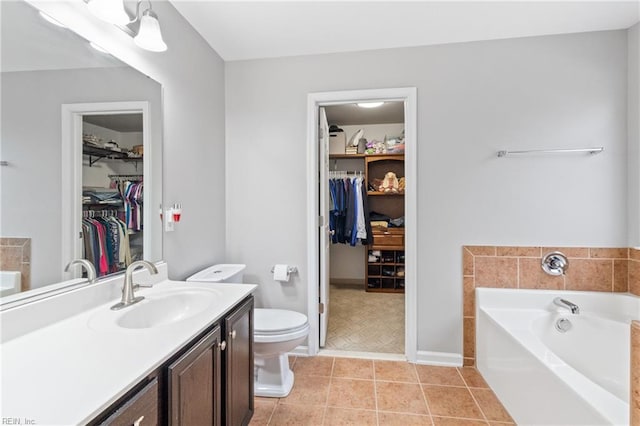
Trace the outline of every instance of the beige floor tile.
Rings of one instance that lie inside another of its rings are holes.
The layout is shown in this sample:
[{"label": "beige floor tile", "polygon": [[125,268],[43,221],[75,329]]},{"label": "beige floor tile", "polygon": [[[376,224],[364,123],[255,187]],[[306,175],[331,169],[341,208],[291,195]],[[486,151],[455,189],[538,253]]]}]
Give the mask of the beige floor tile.
[{"label": "beige floor tile", "polygon": [[330,285],[330,311],[327,334],[326,349],[386,353],[404,353],[404,294],[376,293],[367,293],[362,286],[352,286]]},{"label": "beige floor tile", "polygon": [[297,357],[293,369],[296,377],[313,375],[318,376],[324,376],[329,377],[331,375],[333,367],[333,357],[313,356],[315,357]]},{"label": "beige floor tile", "polygon": [[419,384],[388,382],[376,382],[376,393],[378,410],[383,411],[427,415],[428,413],[425,401]]},{"label": "beige floor tile", "polygon": [[512,422],[501,422],[489,421],[489,425],[492,426],[515,426],[516,424]]},{"label": "beige floor tile", "polygon": [[433,421],[435,426],[486,426],[489,424],[483,420],[476,420],[457,418],[440,417],[434,416]]},{"label": "beige floor tile", "polygon": [[491,389],[481,389],[473,388],[471,391],[487,419],[493,421],[497,421],[512,422],[513,420],[495,395]]},{"label": "beige floor tile", "polygon": [[462,367],[458,369],[463,377],[465,382],[468,387],[483,388],[489,388],[489,387],[479,372],[475,367]]},{"label": "beige floor tile", "polygon": [[473,419],[480,419],[484,420],[482,413],[474,400],[470,392],[467,388],[427,385],[423,385],[423,389],[433,416],[454,417]]},{"label": "beige floor tile", "polygon": [[373,361],[365,359],[339,358],[335,358],[333,370],[333,377],[364,379],[373,379]]},{"label": "beige floor tile", "polygon": [[421,384],[427,384],[444,385],[453,386],[465,386],[465,383],[455,367],[443,367],[437,366],[415,365],[416,370]]},{"label": "beige floor tile", "polygon": [[369,409],[376,410],[375,398],[374,381],[370,380],[342,379],[340,378],[332,378],[329,391],[328,405],[333,407],[352,408]]},{"label": "beige floor tile", "polygon": [[422,415],[416,415],[399,413],[383,412],[378,412],[379,426],[427,426],[432,425],[431,417]]},{"label": "beige floor tile", "polygon": [[318,405],[325,406],[328,398],[330,378],[328,377],[316,376],[296,376],[295,379],[293,388],[290,394],[287,397],[279,399],[281,403],[295,404]]},{"label": "beige floor tile", "polygon": [[324,426],[340,426],[344,425],[363,426],[377,426],[376,412],[371,410],[348,409],[333,407],[327,407],[325,414]]},{"label": "beige floor tile", "polygon": [[251,426],[266,426],[269,422],[279,399],[275,398],[261,398],[257,397],[254,401],[254,413],[250,423]]},{"label": "beige floor tile", "polygon": [[277,405],[272,416],[269,426],[317,426],[322,424],[324,415],[325,408],[316,406],[289,404],[281,404],[283,403]]},{"label": "beige floor tile", "polygon": [[380,380],[387,381],[404,382],[417,383],[418,379],[414,365],[407,362],[399,361],[383,361],[375,360],[374,363],[376,381]]}]

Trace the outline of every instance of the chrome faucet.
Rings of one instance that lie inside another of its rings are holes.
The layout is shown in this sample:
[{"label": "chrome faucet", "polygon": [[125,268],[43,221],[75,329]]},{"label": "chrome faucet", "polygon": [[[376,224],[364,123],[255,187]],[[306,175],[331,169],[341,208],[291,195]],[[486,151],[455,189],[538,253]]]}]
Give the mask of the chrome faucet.
[{"label": "chrome faucet", "polygon": [[556,297],[553,301],[554,304],[558,306],[570,309],[572,314],[579,314],[580,312],[579,306],[565,299],[558,297]]},{"label": "chrome faucet", "polygon": [[64,272],[69,272],[70,268],[75,265],[79,265],[83,266],[87,274],[87,278],[89,283],[94,283],[96,279],[96,270],[94,266],[91,262],[86,259],[74,259],[65,266]]},{"label": "chrome faucet", "polygon": [[144,260],[139,260],[131,263],[127,268],[125,272],[125,276],[122,291],[122,301],[111,307],[112,310],[118,310],[139,302],[145,298],[141,296],[134,297],[134,287],[132,275],[133,272],[140,267],[144,267],[152,274],[157,274],[158,272],[154,264]]}]

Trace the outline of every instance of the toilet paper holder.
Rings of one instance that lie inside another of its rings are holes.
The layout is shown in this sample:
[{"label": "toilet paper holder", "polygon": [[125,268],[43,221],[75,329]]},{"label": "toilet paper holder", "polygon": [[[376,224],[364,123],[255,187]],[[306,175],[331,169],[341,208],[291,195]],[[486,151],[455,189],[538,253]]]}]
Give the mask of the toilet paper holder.
[{"label": "toilet paper holder", "polygon": [[[293,266],[287,268],[287,273],[289,274],[293,274],[298,272],[298,271],[297,267]],[[273,274],[275,271],[275,267],[276,266],[272,267],[270,272]]]}]

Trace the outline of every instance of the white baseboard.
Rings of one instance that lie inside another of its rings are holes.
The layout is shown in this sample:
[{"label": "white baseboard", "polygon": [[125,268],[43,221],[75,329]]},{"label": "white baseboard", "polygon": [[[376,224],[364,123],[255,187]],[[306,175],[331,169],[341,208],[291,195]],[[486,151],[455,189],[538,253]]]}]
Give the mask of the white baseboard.
[{"label": "white baseboard", "polygon": [[288,355],[306,357],[310,356],[309,354],[309,350],[308,346],[298,346],[293,350],[288,353]]},{"label": "white baseboard", "polygon": [[418,351],[416,358],[416,364],[442,366],[461,367],[463,364],[463,358],[461,354],[453,353],[438,352],[426,351]]}]

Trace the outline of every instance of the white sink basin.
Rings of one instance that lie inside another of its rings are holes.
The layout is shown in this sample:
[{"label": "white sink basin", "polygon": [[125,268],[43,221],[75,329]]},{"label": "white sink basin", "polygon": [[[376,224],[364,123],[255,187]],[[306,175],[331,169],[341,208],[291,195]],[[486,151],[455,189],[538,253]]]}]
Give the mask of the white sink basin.
[{"label": "white sink basin", "polygon": [[166,326],[183,321],[215,308],[221,295],[219,291],[214,289],[194,288],[178,288],[153,291],[147,294],[138,294],[146,297],[142,301],[118,311],[114,311],[102,308],[89,318],[89,327],[96,329],[112,329],[116,328],[133,329],[145,329]]}]

